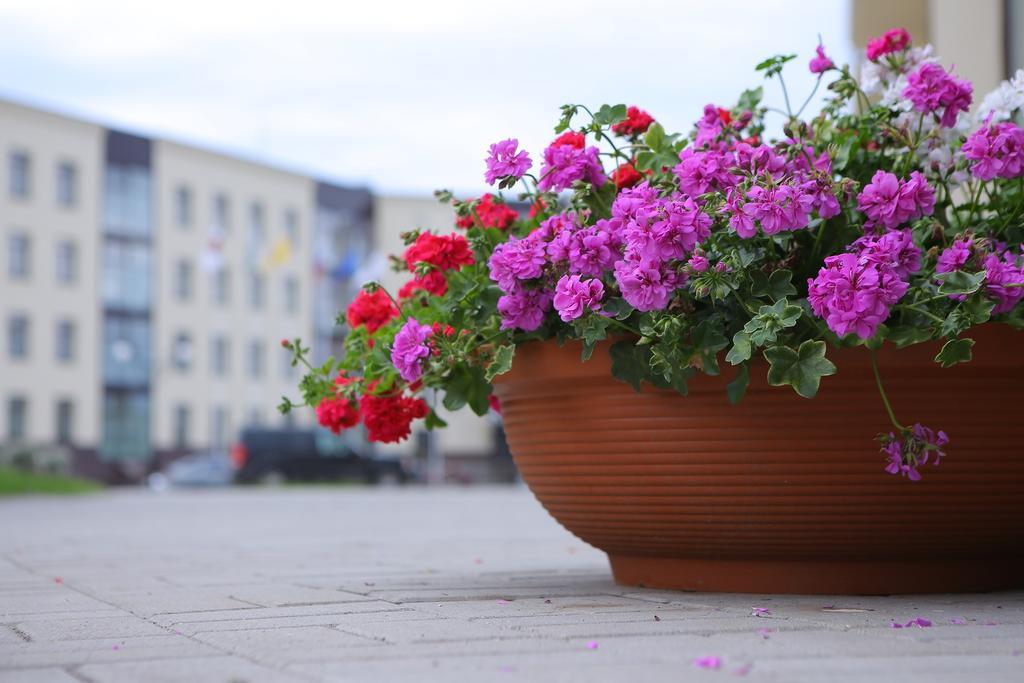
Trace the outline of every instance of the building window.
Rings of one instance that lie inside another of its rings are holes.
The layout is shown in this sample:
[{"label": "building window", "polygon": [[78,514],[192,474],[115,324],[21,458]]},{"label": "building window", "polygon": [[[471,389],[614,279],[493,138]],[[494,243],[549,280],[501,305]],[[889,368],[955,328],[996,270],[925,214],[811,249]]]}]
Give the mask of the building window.
[{"label": "building window", "polygon": [[228,339],[223,336],[215,336],[211,343],[211,373],[216,377],[224,377],[228,375],[230,371],[230,348]]},{"label": "building window", "polygon": [[28,357],[29,349],[29,321],[26,315],[16,315],[11,317],[8,323],[8,340],[9,356],[14,359],[23,359]]},{"label": "building window", "polygon": [[190,408],[185,404],[179,404],[174,408],[173,425],[173,438],[174,448],[178,450],[187,450],[189,445],[191,414]]},{"label": "building window", "polygon": [[150,374],[150,328],[148,319],[127,315],[108,315],[104,320],[103,379],[107,386],[136,386],[147,384]]},{"label": "building window", "polygon": [[229,447],[230,433],[230,414],[228,408],[224,406],[218,406],[213,409],[211,417],[211,447],[220,450],[225,450]]},{"label": "building window", "polygon": [[55,269],[57,282],[60,284],[74,284],[78,276],[78,255],[76,243],[69,241],[62,241],[57,244],[56,253],[56,265]]},{"label": "building window", "polygon": [[288,240],[293,247],[298,245],[300,240],[300,235],[299,216],[297,210],[290,208],[285,210],[284,215],[284,221],[285,233]]},{"label": "building window", "polygon": [[13,397],[8,400],[7,431],[8,439],[15,442],[22,441],[26,438],[27,434],[28,407],[26,398],[21,397]]},{"label": "building window", "polygon": [[67,320],[62,320],[57,322],[56,333],[56,356],[59,361],[67,362],[74,359],[75,351],[75,326],[73,321]]},{"label": "building window", "polygon": [[213,304],[220,306],[226,306],[230,304],[231,298],[231,275],[229,269],[225,267],[222,267],[211,274],[211,297]]},{"label": "building window", "polygon": [[12,152],[9,157],[9,192],[12,197],[24,199],[29,197],[30,192],[30,180],[31,166],[30,159],[27,153],[23,152]]},{"label": "building window", "polygon": [[264,216],[264,209],[262,204],[258,202],[254,202],[250,205],[249,218],[249,230],[250,248],[255,250],[260,248],[266,240],[266,230]]},{"label": "building window", "polygon": [[299,311],[300,303],[300,288],[298,280],[293,277],[287,277],[284,282],[284,295],[286,312],[290,314],[295,314]]},{"label": "building window", "polygon": [[102,286],[103,302],[107,307],[125,310],[145,310],[149,308],[150,288],[150,265],[151,259],[148,245],[108,239],[103,246],[104,256],[102,274]]},{"label": "building window", "polygon": [[176,370],[183,371],[187,371],[191,368],[193,360],[193,348],[191,336],[185,332],[180,332],[175,337],[172,344],[171,356],[171,364]]},{"label": "building window", "polygon": [[213,203],[213,226],[215,230],[225,234],[230,232],[230,203],[229,198],[224,193],[215,195]]},{"label": "building window", "polygon": [[264,373],[265,357],[265,347],[262,340],[251,340],[248,351],[248,369],[250,377],[254,379],[258,379],[262,377]]},{"label": "building window", "polygon": [[76,166],[70,162],[62,162],[57,166],[56,200],[58,205],[65,208],[71,208],[77,203],[77,185],[78,183]]},{"label": "building window", "polygon": [[68,444],[72,443],[73,439],[74,404],[70,399],[60,399],[56,405],[56,438],[58,443],[63,444]]},{"label": "building window", "polygon": [[174,291],[176,298],[180,301],[188,301],[192,298],[193,290],[193,271],[192,264],[186,260],[180,260],[176,265],[175,270]]},{"label": "building window", "polygon": [[105,171],[105,177],[103,207],[105,232],[110,235],[133,237],[150,235],[152,225],[150,189],[151,181],[148,168],[139,166],[108,165]]},{"label": "building window", "polygon": [[27,279],[31,271],[31,242],[29,236],[22,234],[14,234],[9,236],[9,246],[8,269],[9,276],[13,279]]},{"label": "building window", "polygon": [[251,308],[255,310],[260,310],[264,308],[266,303],[266,279],[261,273],[251,273],[249,279],[250,283],[249,292],[249,300]]},{"label": "building window", "polygon": [[192,214],[193,210],[192,205],[192,195],[190,189],[185,186],[178,186],[175,191],[174,208],[176,225],[180,228],[189,228],[192,224]]}]

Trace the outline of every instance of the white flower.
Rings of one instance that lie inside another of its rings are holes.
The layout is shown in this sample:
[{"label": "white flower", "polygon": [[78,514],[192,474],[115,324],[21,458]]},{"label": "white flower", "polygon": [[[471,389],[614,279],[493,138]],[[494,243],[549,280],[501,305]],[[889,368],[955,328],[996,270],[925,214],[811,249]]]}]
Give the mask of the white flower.
[{"label": "white flower", "polygon": [[1003,82],[994,90],[984,97],[977,111],[977,120],[979,124],[983,122],[991,112],[993,122],[1003,121],[1011,119],[1016,110],[1024,109],[1024,69],[1019,69],[1012,79]]}]

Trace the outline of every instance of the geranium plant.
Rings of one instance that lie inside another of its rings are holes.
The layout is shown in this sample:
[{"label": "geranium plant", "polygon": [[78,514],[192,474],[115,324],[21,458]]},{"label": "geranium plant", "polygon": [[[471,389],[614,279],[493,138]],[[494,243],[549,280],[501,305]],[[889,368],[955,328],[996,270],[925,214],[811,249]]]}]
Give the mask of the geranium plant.
[{"label": "geranium plant", "polygon": [[[805,115],[814,93],[795,109],[782,78],[794,55],[774,56],[756,67],[783,94],[781,108],[763,106],[761,87],[745,91],[729,109],[709,104],[689,134],[671,133],[638,107],[566,105],[538,168],[514,138],[492,144],[485,162],[485,180],[500,191],[521,188],[514,204],[498,193],[467,201],[439,191],[438,198],[455,206],[456,233],[410,232],[404,236],[408,248],[394,266],[411,274],[408,283],[394,294],[367,284],[337,322],[348,327],[342,355],[314,368],[300,339],[282,342],[309,371],[301,385],[303,403],[316,409],[320,423],[337,432],[363,422],[371,441],[395,442],[409,435],[411,421],[423,417],[429,430],[444,424],[424,395],[452,410],[467,406],[480,415],[495,407],[490,381],[510,368],[517,345],[546,339],[582,341],[583,362],[608,338],[613,375],[639,390],[644,383],[684,393],[694,374],[733,373],[727,397],[742,401],[751,372],[767,372],[767,381],[811,399],[835,368],[828,358],[829,347],[860,346],[871,356],[885,342],[899,347],[944,339],[935,362],[945,367],[972,360],[972,327],[995,322],[1021,327],[1024,292],[1024,130],[1014,120],[1024,105],[1024,71],[989,95],[972,115],[972,85],[941,65],[929,46],[914,47],[906,30],[893,30],[869,44],[860,80],[830,59],[820,43],[808,67],[830,92],[820,113]],[[893,428],[880,436],[885,471],[917,480],[922,464],[938,464],[950,439],[936,427],[900,422],[874,363],[879,392]],[[779,139],[766,139],[772,116],[782,125]],[[282,411],[297,405],[285,398]]]}]

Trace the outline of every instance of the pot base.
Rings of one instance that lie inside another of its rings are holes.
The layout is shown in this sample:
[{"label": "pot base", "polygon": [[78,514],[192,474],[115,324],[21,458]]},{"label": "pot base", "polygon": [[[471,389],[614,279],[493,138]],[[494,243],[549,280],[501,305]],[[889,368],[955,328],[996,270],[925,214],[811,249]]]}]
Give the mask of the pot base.
[{"label": "pot base", "polygon": [[980,592],[1018,588],[1024,583],[1024,559],[973,561],[939,559],[928,561],[863,561],[819,561],[715,560],[609,555],[611,566],[616,583],[640,587],[690,591],[752,593],[855,595],[872,595],[971,592]]}]

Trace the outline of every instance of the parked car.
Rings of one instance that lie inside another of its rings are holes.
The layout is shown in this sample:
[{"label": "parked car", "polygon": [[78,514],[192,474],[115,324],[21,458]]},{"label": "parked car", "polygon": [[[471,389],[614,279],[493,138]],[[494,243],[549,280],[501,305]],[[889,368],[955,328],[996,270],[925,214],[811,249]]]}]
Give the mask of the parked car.
[{"label": "parked car", "polygon": [[235,481],[239,483],[280,483],[298,481],[327,481],[352,480],[371,484],[382,483],[405,483],[409,478],[406,470],[398,459],[373,457],[359,452],[347,445],[345,441],[325,430],[292,428],[288,429],[250,428],[243,430],[240,441],[232,450],[231,456],[235,469]]},{"label": "parked car", "polygon": [[231,485],[234,478],[234,468],[229,454],[223,451],[212,451],[192,454],[171,462],[161,471],[154,472],[147,477],[147,484],[154,490],[160,491],[173,487],[198,487]]}]

